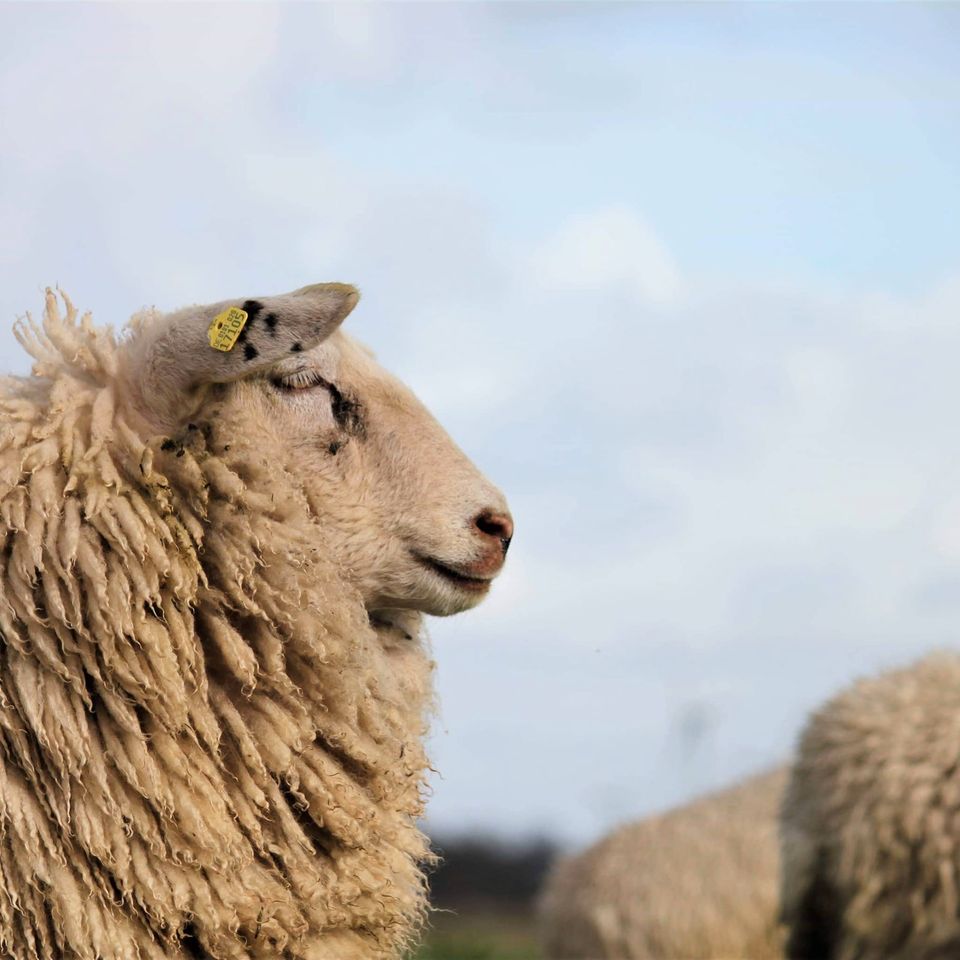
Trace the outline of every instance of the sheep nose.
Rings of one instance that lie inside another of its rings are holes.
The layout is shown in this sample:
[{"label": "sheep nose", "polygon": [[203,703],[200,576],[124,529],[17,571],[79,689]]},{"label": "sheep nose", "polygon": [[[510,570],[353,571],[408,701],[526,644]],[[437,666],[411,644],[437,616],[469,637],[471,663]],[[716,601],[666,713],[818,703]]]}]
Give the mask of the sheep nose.
[{"label": "sheep nose", "polygon": [[499,540],[502,552],[505,556],[512,539],[514,531],[514,526],[512,518],[509,514],[485,510],[476,517],[474,523],[478,530],[485,536]]}]

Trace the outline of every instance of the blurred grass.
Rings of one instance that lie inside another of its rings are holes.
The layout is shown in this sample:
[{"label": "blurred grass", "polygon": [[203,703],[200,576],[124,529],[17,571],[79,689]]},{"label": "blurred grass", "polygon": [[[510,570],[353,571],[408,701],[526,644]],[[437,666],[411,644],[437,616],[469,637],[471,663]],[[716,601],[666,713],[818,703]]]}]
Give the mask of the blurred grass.
[{"label": "blurred grass", "polygon": [[411,960],[539,960],[539,955],[532,918],[523,914],[513,915],[490,913],[457,914],[446,912],[434,913],[432,926],[419,950],[414,954]]}]

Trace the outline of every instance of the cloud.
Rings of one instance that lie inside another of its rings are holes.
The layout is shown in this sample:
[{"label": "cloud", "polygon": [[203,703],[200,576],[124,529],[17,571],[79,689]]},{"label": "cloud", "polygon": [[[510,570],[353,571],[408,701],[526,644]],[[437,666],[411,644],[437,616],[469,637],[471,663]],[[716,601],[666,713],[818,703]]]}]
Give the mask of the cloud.
[{"label": "cloud", "polygon": [[681,277],[676,263],[649,223],[629,209],[614,207],[573,217],[565,223],[533,253],[530,266],[532,277],[543,286],[560,291],[570,290],[611,292],[621,290],[636,298],[641,303],[664,303],[674,299],[681,290]]},{"label": "cloud", "polygon": [[5,135],[17,147],[3,156],[61,169],[85,164],[114,170],[132,158],[157,149],[166,155],[175,144],[164,139],[224,136],[222,150],[229,151],[231,123],[246,99],[256,95],[257,81],[274,58],[279,8],[268,5],[245,5],[228,16],[214,5],[160,7],[143,5],[91,8],[78,5],[59,9],[56,30],[51,30],[49,12],[25,7],[4,13],[10,29],[16,31],[22,42],[8,47],[0,67],[0,111],[4,115]]},{"label": "cloud", "polygon": [[[947,275],[912,298],[741,281],[732,289],[688,272],[681,297],[652,306],[618,294],[616,277],[596,286],[587,302],[518,266],[514,292],[524,284],[526,333],[512,344],[525,355],[516,409],[536,408],[531,423],[520,427],[507,411],[499,438],[518,454],[503,473],[518,520],[518,534],[503,584],[476,622],[442,634],[440,680],[448,729],[475,745],[469,761],[459,753],[464,741],[437,737],[437,761],[446,778],[437,783],[433,815],[448,830],[465,810],[481,821],[484,807],[497,804],[508,824],[552,824],[567,837],[584,837],[619,818],[661,806],[785,756],[808,708],[855,674],[905,660],[948,639],[959,598],[956,573],[959,473],[949,423],[960,396],[954,371],[956,326],[944,322],[953,310],[955,280]],[[492,732],[488,751],[478,745],[491,717],[462,701],[466,678],[518,705],[508,713],[520,755],[540,758],[534,772]],[[669,747],[673,722],[690,702],[704,705],[712,718],[708,757],[685,766]],[[478,678],[475,647],[504,672]],[[495,785],[504,775],[515,786],[506,797]]]}]

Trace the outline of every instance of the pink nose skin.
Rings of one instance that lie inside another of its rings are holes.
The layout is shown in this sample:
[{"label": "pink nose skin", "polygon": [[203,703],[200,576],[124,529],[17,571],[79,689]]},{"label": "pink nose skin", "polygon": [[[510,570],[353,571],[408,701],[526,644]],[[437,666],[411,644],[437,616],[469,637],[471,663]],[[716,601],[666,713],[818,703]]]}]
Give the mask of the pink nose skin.
[{"label": "pink nose skin", "polygon": [[502,556],[506,555],[508,549],[514,533],[514,527],[512,519],[509,514],[499,513],[487,510],[483,512],[476,517],[474,522],[476,527],[485,537],[498,541]]}]

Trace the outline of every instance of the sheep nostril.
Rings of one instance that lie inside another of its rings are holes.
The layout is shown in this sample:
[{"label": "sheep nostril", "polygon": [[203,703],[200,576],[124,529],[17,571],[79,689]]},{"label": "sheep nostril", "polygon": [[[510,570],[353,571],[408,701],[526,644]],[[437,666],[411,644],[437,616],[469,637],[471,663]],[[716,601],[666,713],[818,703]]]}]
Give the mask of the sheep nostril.
[{"label": "sheep nostril", "polygon": [[484,511],[475,518],[475,526],[485,535],[499,540],[503,553],[506,554],[514,533],[514,527],[512,519],[509,515],[490,511]]}]

